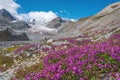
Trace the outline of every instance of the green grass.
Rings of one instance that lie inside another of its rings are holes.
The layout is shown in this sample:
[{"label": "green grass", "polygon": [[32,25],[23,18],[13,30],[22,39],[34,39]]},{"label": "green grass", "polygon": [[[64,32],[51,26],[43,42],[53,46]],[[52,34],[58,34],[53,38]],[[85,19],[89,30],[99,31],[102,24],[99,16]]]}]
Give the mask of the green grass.
[{"label": "green grass", "polygon": [[[0,71],[4,71],[10,68],[10,66],[11,68],[14,63],[14,61],[12,57],[9,57],[4,55],[0,55]],[[3,66],[4,65],[6,66]]]},{"label": "green grass", "polygon": [[119,34],[120,32],[120,30],[119,30],[115,32],[115,34]]},{"label": "green grass", "polygon": [[26,75],[26,74],[34,72],[34,73],[37,72],[38,72],[43,69],[43,66],[44,68],[43,62],[39,62],[41,63],[38,63],[29,67],[24,67],[26,68],[17,70],[16,75],[15,73],[16,78],[21,79],[25,77]]}]

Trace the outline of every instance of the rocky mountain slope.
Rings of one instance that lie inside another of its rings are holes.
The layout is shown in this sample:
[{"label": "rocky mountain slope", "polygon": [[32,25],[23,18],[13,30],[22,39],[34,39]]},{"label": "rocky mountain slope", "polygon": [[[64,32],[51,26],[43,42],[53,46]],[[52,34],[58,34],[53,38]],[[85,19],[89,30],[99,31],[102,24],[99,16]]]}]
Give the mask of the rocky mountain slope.
[{"label": "rocky mountain slope", "polygon": [[6,29],[1,31],[0,32],[0,41],[28,41],[29,39],[25,33],[18,33],[9,28]]},{"label": "rocky mountain slope", "polygon": [[5,9],[1,9],[0,12],[0,20],[12,21],[16,19]]},{"label": "rocky mountain slope", "polygon": [[4,28],[11,27],[13,29],[21,30],[25,30],[26,29],[31,27],[26,23],[27,22],[21,21],[12,16],[7,10],[3,9],[1,9],[0,12],[0,28]]},{"label": "rocky mountain slope", "polygon": [[62,23],[63,24],[68,21],[63,20],[61,17],[60,17],[58,17],[52,20],[52,21],[48,23],[47,27],[51,28],[55,28],[56,29],[60,27],[61,25],[62,27]]},{"label": "rocky mountain slope", "polygon": [[30,27],[26,22],[17,20],[17,19],[12,16],[7,10],[3,9],[1,9],[0,12],[0,41],[24,41],[29,40],[25,32],[24,32],[27,28],[31,28]]},{"label": "rocky mountain slope", "polygon": [[106,38],[110,36],[108,35],[118,32],[120,32],[120,2],[116,2],[118,3],[114,3],[108,6],[97,14],[96,15],[85,18],[82,18],[75,22],[66,22],[60,26],[57,36],[55,36],[55,38],[70,37],[74,37],[82,35],[85,36],[91,36],[97,38],[101,38],[105,37]]}]

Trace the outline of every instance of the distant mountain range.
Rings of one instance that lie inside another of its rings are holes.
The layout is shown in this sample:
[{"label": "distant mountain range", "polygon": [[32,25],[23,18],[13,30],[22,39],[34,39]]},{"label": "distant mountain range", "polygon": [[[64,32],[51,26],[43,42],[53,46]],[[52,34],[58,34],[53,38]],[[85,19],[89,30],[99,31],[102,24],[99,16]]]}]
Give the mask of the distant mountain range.
[{"label": "distant mountain range", "polygon": [[3,9],[0,10],[0,41],[19,41],[34,40],[32,41],[43,39],[45,37],[56,39],[58,39],[66,37],[76,37],[81,35],[84,36],[91,36],[93,38],[100,39],[109,37],[112,34],[120,32],[120,2],[116,2],[108,6],[101,11],[97,14],[96,15],[84,18],[82,18],[74,22],[69,20],[65,20],[60,17],[58,17],[49,22],[46,23],[41,25],[37,23],[35,19],[31,19],[30,22],[21,21],[13,17],[7,10]]}]

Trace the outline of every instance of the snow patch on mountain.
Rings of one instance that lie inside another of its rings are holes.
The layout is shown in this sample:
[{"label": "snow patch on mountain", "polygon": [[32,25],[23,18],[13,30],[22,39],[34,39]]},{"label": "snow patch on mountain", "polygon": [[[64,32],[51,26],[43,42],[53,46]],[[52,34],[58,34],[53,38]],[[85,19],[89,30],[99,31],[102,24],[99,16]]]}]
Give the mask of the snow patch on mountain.
[{"label": "snow patch on mountain", "polygon": [[27,31],[30,33],[37,33],[42,34],[46,32],[47,33],[53,34],[57,34],[58,30],[57,29],[53,29],[43,26],[45,25],[40,25],[38,24],[34,25],[30,24],[31,28]]}]

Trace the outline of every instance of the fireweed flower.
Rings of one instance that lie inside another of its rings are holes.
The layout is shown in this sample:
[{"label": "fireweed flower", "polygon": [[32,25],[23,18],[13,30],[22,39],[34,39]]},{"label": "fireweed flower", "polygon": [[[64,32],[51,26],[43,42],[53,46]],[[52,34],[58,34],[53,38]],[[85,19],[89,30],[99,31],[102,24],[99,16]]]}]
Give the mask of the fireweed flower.
[{"label": "fireweed flower", "polygon": [[[38,73],[31,73],[27,75],[26,76],[26,80],[34,79],[39,80],[39,79],[48,80],[60,80],[64,79],[73,80],[82,80],[99,79],[102,74],[103,76],[103,73],[108,74],[112,72],[117,72],[117,74],[115,74],[117,80],[119,80],[120,79],[119,75],[120,59],[120,34],[118,35],[119,34],[111,36],[107,41],[93,43],[85,44],[81,46],[75,43],[78,42],[73,39],[75,38],[69,39],[67,40],[72,43],[69,43],[71,44],[57,46],[53,49],[54,48],[49,49],[48,55],[43,58],[44,66],[43,70]],[[87,43],[91,40],[82,41],[84,42],[82,43]],[[63,48],[63,46],[68,46],[65,48]],[[70,45],[73,44],[74,44],[74,46]],[[45,51],[47,50],[46,48]]]}]

